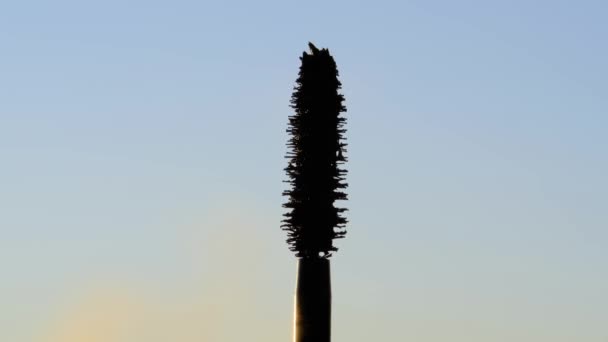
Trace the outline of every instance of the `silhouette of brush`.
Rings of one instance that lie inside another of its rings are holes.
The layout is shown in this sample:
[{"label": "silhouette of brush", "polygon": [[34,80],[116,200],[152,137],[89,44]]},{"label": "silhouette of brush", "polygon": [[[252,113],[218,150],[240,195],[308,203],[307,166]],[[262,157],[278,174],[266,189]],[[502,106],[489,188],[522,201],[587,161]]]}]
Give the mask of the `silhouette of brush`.
[{"label": "silhouette of brush", "polygon": [[344,98],[339,92],[341,86],[335,61],[327,49],[319,49],[309,42],[310,53],[304,52],[301,58],[301,65],[295,89],[291,101],[295,114],[289,117],[289,126],[287,130],[291,137],[288,143],[289,151],[287,155],[289,162],[286,170],[291,188],[282,194],[290,198],[283,206],[288,209],[281,226],[288,234],[287,242],[298,258],[294,328],[294,342],[330,342],[331,296],[329,256],[338,249],[333,245],[333,239],[342,238],[347,234],[344,228],[347,221],[343,214],[346,209],[334,206],[335,200],[346,200],[348,196],[342,191],[348,186],[345,182],[346,170],[339,168],[345,161],[344,126],[346,119],[339,114],[346,111],[343,104]]}]

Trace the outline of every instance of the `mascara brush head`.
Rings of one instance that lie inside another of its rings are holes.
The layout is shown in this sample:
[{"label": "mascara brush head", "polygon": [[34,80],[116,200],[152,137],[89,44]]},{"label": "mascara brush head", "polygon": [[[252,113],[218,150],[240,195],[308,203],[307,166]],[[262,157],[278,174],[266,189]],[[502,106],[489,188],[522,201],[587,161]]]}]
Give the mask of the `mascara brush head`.
[{"label": "mascara brush head", "polygon": [[343,135],[345,131],[344,126],[346,119],[340,115],[347,110],[343,104],[344,98],[339,92],[341,86],[335,61],[327,49],[319,49],[309,42],[310,53],[304,52],[301,58],[301,65],[295,89],[290,103],[296,114],[289,116],[289,126],[287,130],[291,137],[288,142],[288,165],[285,169],[291,189],[284,191],[283,195],[288,196],[288,201],[282,206],[290,210],[283,216],[282,229],[287,231],[289,248],[300,258],[327,258],[337,249],[333,244],[334,239],[343,238],[346,233],[344,228],[347,221],[343,214],[346,209],[334,206],[335,200],[346,200],[347,196],[344,192],[346,171],[340,167],[346,160],[345,156],[346,148]]}]

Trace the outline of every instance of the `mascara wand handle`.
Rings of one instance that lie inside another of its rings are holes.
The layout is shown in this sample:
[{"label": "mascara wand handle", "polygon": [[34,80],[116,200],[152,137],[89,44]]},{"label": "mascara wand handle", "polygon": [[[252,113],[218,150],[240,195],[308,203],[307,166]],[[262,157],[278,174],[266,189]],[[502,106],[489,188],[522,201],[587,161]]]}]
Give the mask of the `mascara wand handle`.
[{"label": "mascara wand handle", "polygon": [[298,263],[295,297],[294,328],[294,342],[330,342],[331,328],[331,297],[330,264],[329,259],[323,258],[299,258]]}]

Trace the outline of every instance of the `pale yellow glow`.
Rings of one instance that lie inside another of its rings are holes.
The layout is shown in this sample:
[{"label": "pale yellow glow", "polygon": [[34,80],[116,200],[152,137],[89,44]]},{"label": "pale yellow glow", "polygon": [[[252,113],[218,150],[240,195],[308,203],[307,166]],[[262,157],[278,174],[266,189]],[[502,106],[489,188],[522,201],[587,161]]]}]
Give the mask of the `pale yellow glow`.
[{"label": "pale yellow glow", "polygon": [[[270,264],[268,250],[260,247],[274,242],[265,241],[256,231],[262,224],[257,221],[255,213],[246,213],[246,218],[217,209],[217,215],[204,222],[190,223],[185,227],[174,227],[184,235],[179,242],[188,255],[197,275],[191,284],[185,284],[185,279],[175,279],[173,289],[161,288],[137,279],[126,280],[121,278],[106,279],[87,286],[93,290],[69,295],[65,307],[54,312],[48,326],[34,342],[207,342],[219,342],[242,341],[243,336],[257,336],[260,340],[273,341],[286,340],[291,332],[289,324],[291,305],[287,305],[284,313],[278,312],[268,313],[266,301],[277,296],[268,283],[276,270],[266,267]],[[279,295],[288,302],[293,280],[286,277],[286,293]],[[292,260],[286,259],[287,264],[293,265]]]}]

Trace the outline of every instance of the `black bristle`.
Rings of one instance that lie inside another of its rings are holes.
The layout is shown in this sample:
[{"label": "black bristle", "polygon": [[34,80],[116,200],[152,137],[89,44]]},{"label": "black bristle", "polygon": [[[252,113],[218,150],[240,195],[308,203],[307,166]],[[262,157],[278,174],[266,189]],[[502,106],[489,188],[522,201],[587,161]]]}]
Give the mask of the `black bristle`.
[{"label": "black bristle", "polygon": [[333,239],[345,237],[346,232],[344,228],[347,221],[342,213],[347,209],[334,207],[335,200],[347,200],[347,195],[342,191],[348,186],[345,182],[346,170],[338,167],[345,162],[346,145],[343,137],[346,119],[339,115],[347,110],[343,104],[344,98],[339,92],[341,86],[335,61],[327,49],[319,49],[309,42],[311,52],[302,54],[299,76],[291,101],[295,114],[289,117],[289,127],[287,131],[291,134],[288,144],[290,151],[287,156],[289,163],[285,169],[292,189],[283,192],[290,199],[282,206],[291,210],[284,215],[282,228],[288,232],[288,243],[297,256],[302,258],[329,257],[330,253],[337,250],[333,245]]}]

